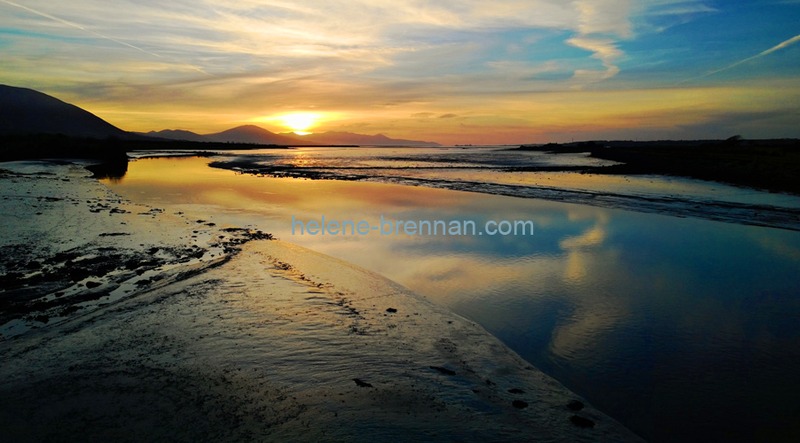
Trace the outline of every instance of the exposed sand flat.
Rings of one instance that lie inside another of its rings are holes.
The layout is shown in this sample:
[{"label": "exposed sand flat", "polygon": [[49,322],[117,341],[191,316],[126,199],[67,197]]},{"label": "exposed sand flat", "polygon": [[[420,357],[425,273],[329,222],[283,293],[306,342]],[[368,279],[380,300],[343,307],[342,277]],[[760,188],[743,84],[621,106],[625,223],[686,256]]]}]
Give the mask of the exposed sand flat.
[{"label": "exposed sand flat", "polygon": [[0,163],[0,291],[0,340],[22,334],[31,328],[49,327],[61,321],[182,278],[226,261],[240,244],[251,239],[266,237],[263,233],[227,226],[218,226],[212,221],[161,208],[137,204],[124,199],[90,177],[90,173],[80,165],[36,162]]},{"label": "exposed sand flat", "polygon": [[[237,255],[237,245],[253,238],[244,231],[223,231],[225,244],[216,242],[211,231],[199,247],[205,251],[193,261],[172,260],[144,272],[165,273],[171,277],[151,279],[139,289],[122,296],[67,313],[62,318],[0,342],[0,427],[11,441],[107,440],[138,441],[178,440],[229,441],[392,441],[637,441],[638,437],[514,354],[481,327],[432,304],[392,282],[352,265],[287,243],[266,240],[247,243]],[[194,217],[173,214],[165,208],[154,217],[164,238],[146,237],[151,242],[111,243],[107,247],[151,250],[153,242],[190,245],[198,239],[174,237],[181,228],[193,232]],[[77,230],[67,223],[56,223],[48,229],[53,242],[70,233],[81,232],[68,246],[93,243],[108,227],[102,221]],[[96,188],[97,182],[75,172],[58,192],[59,197]],[[15,193],[25,195],[40,178],[16,176]],[[3,245],[16,244],[7,237],[24,238],[26,218],[17,228],[3,230]],[[82,207],[64,199],[47,203],[53,214]],[[88,212],[91,219],[112,218],[118,214]],[[118,267],[102,277],[113,285]],[[4,193],[13,174],[1,176]]]}]

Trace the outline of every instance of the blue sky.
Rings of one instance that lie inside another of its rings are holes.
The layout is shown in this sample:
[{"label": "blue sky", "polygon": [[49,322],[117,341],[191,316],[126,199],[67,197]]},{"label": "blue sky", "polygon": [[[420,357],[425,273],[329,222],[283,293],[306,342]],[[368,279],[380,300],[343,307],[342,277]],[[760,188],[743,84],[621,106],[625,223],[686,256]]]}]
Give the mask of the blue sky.
[{"label": "blue sky", "polygon": [[740,134],[749,138],[800,137],[800,1],[602,0],[451,1],[345,0],[313,1],[251,0],[225,2],[206,0],[161,2],[78,0],[68,2],[0,0],[0,83],[37,89],[83,107],[125,129],[140,131],[177,128],[205,133],[253,122],[276,132],[288,131],[285,114],[307,113],[311,131],[342,130],[453,143],[513,143],[595,139],[710,138]]}]

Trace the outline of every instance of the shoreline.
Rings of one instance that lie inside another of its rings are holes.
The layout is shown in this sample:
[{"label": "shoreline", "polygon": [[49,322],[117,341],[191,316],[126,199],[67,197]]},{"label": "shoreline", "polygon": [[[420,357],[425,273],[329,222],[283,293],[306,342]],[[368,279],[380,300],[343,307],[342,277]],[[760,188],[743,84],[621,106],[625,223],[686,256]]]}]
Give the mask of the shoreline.
[{"label": "shoreline", "polygon": [[[479,326],[440,307],[379,276],[336,259],[238,227],[216,226],[210,216],[204,220],[163,208],[149,208],[120,200],[107,188],[74,166],[42,167],[27,162],[0,176],[0,180],[13,181],[20,198],[4,195],[3,205],[21,204],[33,219],[17,212],[21,225],[5,233],[4,246],[31,237],[53,245],[38,252],[54,255],[92,244],[88,250],[113,255],[113,249],[150,251],[159,241],[173,246],[151,253],[164,261],[142,266],[143,257],[123,253],[125,265],[108,270],[97,289],[105,288],[106,293],[62,319],[0,341],[0,353],[5,361],[0,388],[8,406],[0,412],[0,424],[19,440],[68,439],[76,435],[119,439],[208,438],[225,440],[302,438],[335,440],[409,438],[431,441],[470,440],[639,441],[638,437],[532,366]],[[25,262],[39,261],[41,275],[90,258],[72,257],[57,263],[27,258]],[[150,280],[140,289],[110,302],[108,295],[130,281]],[[55,220],[52,225],[38,226],[26,235],[36,217]],[[80,279],[86,289],[59,298],[89,291],[87,282],[101,279],[94,275]],[[48,200],[46,193],[57,189],[58,200]],[[203,250],[187,258],[187,250]],[[94,192],[98,201],[84,198]]]},{"label": "shoreline", "polygon": [[585,172],[613,175],[633,175],[652,174],[693,178],[772,192],[779,192],[800,195],[800,187],[794,178],[800,171],[800,139],[782,139],[750,140],[735,136],[724,140],[705,140],[623,141],[616,140],[604,141],[588,141],[559,144],[551,143],[544,145],[523,145],[513,150],[546,152],[552,154],[562,154],[586,152],[594,158],[619,162],[615,165],[599,167]]},{"label": "shoreline", "polygon": [[[796,231],[800,231],[800,208],[707,199],[669,196],[651,196],[543,186],[434,178],[380,175],[373,172],[365,173],[362,168],[330,168],[276,165],[266,165],[259,163],[259,159],[251,156],[239,156],[227,159],[221,158],[209,162],[209,167],[259,176],[282,177],[316,180],[364,181],[426,187],[525,198],[531,198],[647,213],[660,214],[678,217],[689,217],[730,223]],[[556,173],[563,172],[580,174],[597,173],[602,176],[602,171],[613,166],[599,167],[582,167],[560,166],[554,167],[545,166],[527,170]]]}]

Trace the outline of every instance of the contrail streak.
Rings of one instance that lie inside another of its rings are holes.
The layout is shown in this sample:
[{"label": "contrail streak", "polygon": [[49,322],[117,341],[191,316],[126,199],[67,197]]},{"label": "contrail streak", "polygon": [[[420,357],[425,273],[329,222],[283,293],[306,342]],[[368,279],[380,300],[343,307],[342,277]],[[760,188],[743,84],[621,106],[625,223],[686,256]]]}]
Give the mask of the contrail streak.
[{"label": "contrail streak", "polygon": [[87,28],[79,24],[65,20],[60,18],[8,0],[0,0],[2,2],[11,6],[22,9],[29,12],[54,21],[70,27],[78,29],[93,35],[139,51],[149,55],[161,58],[162,56],[129,43],[102,34]]},{"label": "contrail streak", "polygon": [[790,46],[800,41],[800,34],[799,34],[772,47],[755,55],[739,61],[727,66],[707,73],[703,75],[682,81],[677,84],[685,83],[689,81],[701,79],[726,71],[738,66],[765,56]]}]

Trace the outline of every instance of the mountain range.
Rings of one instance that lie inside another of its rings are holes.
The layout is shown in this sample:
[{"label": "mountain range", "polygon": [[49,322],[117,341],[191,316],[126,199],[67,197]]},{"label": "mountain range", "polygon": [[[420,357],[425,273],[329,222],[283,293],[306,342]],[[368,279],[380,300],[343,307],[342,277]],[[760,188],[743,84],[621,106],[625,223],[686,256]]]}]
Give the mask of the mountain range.
[{"label": "mountain range", "polygon": [[60,134],[75,137],[105,139],[110,137],[122,139],[145,139],[149,138],[201,142],[232,143],[245,143],[288,146],[309,145],[356,145],[389,146],[439,146],[432,142],[393,139],[381,134],[367,135],[344,132],[329,132],[302,136],[292,133],[277,134],[255,125],[245,125],[217,133],[201,135],[190,131],[180,130],[172,130],[152,131],[145,134],[125,131],[109,123],[97,116],[81,108],[40,92],[31,89],[0,85],[0,135],[19,135]]},{"label": "mountain range", "polygon": [[405,146],[422,147],[441,146],[436,142],[397,139],[392,139],[382,134],[368,135],[346,132],[329,131],[322,133],[314,133],[300,137],[303,140],[308,140],[321,145],[358,145],[381,146],[396,146],[400,145]]},{"label": "mountain range", "polygon": [[294,133],[283,133],[277,134],[255,125],[244,125],[221,132],[203,135],[183,130],[172,130],[152,131],[145,134],[146,136],[174,140],[247,143],[281,145],[317,145],[324,146],[347,145],[388,146],[401,146],[424,147],[439,146],[439,143],[422,141],[398,139],[392,139],[382,134],[368,135],[346,132],[338,132],[332,131],[321,133],[314,133],[302,136]]}]

